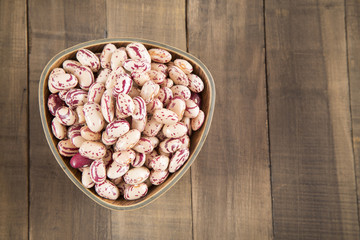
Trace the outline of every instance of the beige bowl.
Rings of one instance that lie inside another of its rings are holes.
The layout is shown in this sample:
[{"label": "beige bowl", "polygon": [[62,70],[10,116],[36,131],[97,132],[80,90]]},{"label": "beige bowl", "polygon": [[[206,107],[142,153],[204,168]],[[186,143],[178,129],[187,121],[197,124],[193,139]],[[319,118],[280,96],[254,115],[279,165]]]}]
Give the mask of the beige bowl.
[{"label": "beige bowl", "polygon": [[[144,39],[128,38],[114,38],[112,39],[104,39],[85,42],[69,48],[61,52],[51,59],[45,67],[40,77],[39,92],[39,105],[43,130],[50,148],[58,163],[66,174],[76,186],[95,202],[107,208],[114,210],[129,210],[142,207],[150,203],[159,197],[172,187],[184,175],[196,158],[204,143],[210,128],[215,104],[215,88],[214,81],[209,71],[202,62],[190,54],[176,48],[160,43]],[[97,195],[93,188],[89,189],[82,186],[81,179],[81,172],[71,167],[69,163],[70,158],[64,157],[59,154],[57,147],[58,140],[53,136],[51,129],[51,123],[52,117],[47,108],[47,100],[50,93],[48,89],[48,77],[51,71],[57,67],[61,67],[64,60],[71,59],[75,59],[76,52],[80,49],[85,48],[95,52],[101,52],[104,46],[109,43],[112,43],[118,47],[125,46],[129,43],[134,41],[143,43],[146,48],[160,48],[165,49],[171,53],[174,59],[181,58],[190,62],[194,68],[193,72],[202,78],[205,86],[204,90],[201,94],[202,99],[201,108],[204,112],[206,116],[204,124],[198,131],[194,132],[191,137],[190,156],[188,160],[177,172],[170,174],[167,180],[162,184],[158,186],[151,186],[146,196],[140,199],[131,201],[125,200],[121,197],[117,200],[111,200],[105,199]]]}]

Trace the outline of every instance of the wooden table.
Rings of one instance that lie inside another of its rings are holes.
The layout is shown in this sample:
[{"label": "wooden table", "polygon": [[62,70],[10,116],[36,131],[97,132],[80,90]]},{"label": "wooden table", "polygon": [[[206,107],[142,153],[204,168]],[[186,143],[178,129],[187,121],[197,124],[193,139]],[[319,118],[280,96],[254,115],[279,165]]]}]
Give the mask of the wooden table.
[{"label": "wooden table", "polygon": [[[0,70],[1,74],[0,101],[1,105],[0,136],[0,239],[249,239],[359,239],[360,117],[360,2],[356,0],[308,0],[304,1],[256,0],[207,1],[203,0],[168,0],[152,1],[116,0],[82,1],[0,0]],[[48,147],[41,127],[38,106],[38,84],[41,71],[50,58],[63,49],[88,40],[103,38],[130,36],[151,39],[186,50],[202,60],[212,73],[215,80],[217,93],[215,112],[209,136],[199,156],[189,171],[176,186],[151,205],[136,211],[124,212],[111,211],[97,205],[76,188],[59,167]]]}]

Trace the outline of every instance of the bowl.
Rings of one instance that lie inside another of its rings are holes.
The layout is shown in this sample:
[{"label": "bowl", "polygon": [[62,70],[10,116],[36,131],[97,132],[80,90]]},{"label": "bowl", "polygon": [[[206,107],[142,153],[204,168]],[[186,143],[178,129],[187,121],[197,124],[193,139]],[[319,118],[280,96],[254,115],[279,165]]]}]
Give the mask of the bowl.
[{"label": "bowl", "polygon": [[[158,198],[171,188],[187,171],[195,160],[201,149],[204,143],[210,128],[215,104],[215,86],[214,81],[209,71],[201,61],[192,55],[186,52],[171,46],[165,44],[143,39],[133,38],[114,38],[110,39],[102,39],[81,43],[60,52],[49,61],[43,70],[40,78],[39,89],[39,104],[42,126],[49,146],[56,160],[62,169],[72,182],[91,199],[102,206],[112,210],[130,210],[142,207],[152,202]],[[76,52],[80,49],[85,48],[95,52],[101,52],[103,48],[106,44],[111,43],[118,47],[125,46],[132,42],[141,42],[147,49],[152,48],[160,48],[165,49],[171,53],[174,59],[181,58],[190,62],[194,68],[193,73],[197,74],[203,81],[205,86],[201,95],[202,101],[201,108],[204,112],[206,116],[203,126],[197,131],[193,132],[191,136],[190,155],[188,160],[177,172],[170,174],[167,180],[162,184],[158,186],[151,186],[146,196],[137,200],[128,201],[121,197],[117,200],[111,200],[105,199],[97,195],[94,189],[88,189],[83,186],[81,182],[81,172],[71,167],[69,163],[70,158],[64,157],[60,155],[57,149],[57,143],[60,141],[54,137],[51,131],[51,123],[52,117],[47,108],[47,100],[50,93],[47,80],[51,71],[57,67],[61,67],[63,61],[70,59],[75,59]]]}]

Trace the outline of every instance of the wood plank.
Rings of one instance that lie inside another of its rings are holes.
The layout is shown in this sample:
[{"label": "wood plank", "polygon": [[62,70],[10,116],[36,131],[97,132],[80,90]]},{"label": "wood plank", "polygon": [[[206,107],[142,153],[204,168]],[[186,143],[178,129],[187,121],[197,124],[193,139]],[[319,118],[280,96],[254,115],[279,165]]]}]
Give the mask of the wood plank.
[{"label": "wood plank", "polygon": [[0,179],[0,239],[28,239],[28,169],[28,111],[27,107],[28,101],[27,54],[27,24],[26,1],[22,0],[14,1],[0,1],[0,37],[1,41],[0,48],[0,70],[2,74],[1,81],[0,95],[1,111],[2,116],[0,120],[0,144],[1,156]]},{"label": "wood plank", "polygon": [[[183,177],[174,187],[153,203],[139,210],[128,212],[112,212],[112,235],[113,239],[144,239],[148,238],[155,239],[192,239],[191,196],[190,174],[186,173]],[[179,48],[185,50],[186,46],[185,17],[185,1],[168,0],[154,1],[150,4],[146,1],[137,0],[135,1],[123,1],[107,0],[107,15],[108,37],[135,37],[153,40],[165,43]]]},{"label": "wood plank", "polygon": [[80,191],[67,177],[59,166],[51,153],[44,136],[41,125],[38,104],[38,89],[39,77],[47,62],[58,52],[77,43],[99,38],[103,38],[106,30],[105,7],[105,2],[93,0],[89,1],[72,1],[68,0],[54,1],[29,0],[30,46],[30,173],[31,188],[30,193],[30,239],[110,239],[110,211],[96,204]]},{"label": "wood plank", "polygon": [[287,2],[272,0],[266,2],[266,42],[269,109],[270,150],[271,154],[274,234],[276,239],[359,239],[359,234],[354,175],[354,163],[352,150],[348,87],[344,14],[344,2],[335,0],[325,1],[293,1]]},{"label": "wood plank", "polygon": [[192,182],[194,239],[272,239],[272,222],[269,159],[267,135],[267,118],[264,40],[263,9],[263,1],[225,1],[227,2],[198,0],[188,2],[188,21],[189,51],[203,61],[213,75],[216,86],[216,101],[215,112],[210,132],[205,144],[192,169]]},{"label": "wood plank", "polygon": [[346,25],[347,35],[348,57],[348,67],[349,75],[351,108],[353,139],[354,158],[355,164],[356,175],[358,208],[358,217],[360,214],[359,210],[360,208],[360,188],[359,190],[360,184],[360,97],[359,93],[360,87],[360,67],[359,69],[360,63],[360,2],[355,0],[349,0],[345,1],[346,5]]}]

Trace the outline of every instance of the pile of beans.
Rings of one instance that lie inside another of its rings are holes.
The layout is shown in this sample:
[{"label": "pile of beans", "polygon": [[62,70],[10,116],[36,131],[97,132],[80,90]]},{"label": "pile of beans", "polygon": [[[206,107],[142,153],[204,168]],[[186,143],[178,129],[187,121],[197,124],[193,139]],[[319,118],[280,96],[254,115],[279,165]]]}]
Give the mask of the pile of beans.
[{"label": "pile of beans", "polygon": [[189,158],[190,134],[201,127],[206,116],[200,108],[201,100],[199,93],[203,91],[204,85],[200,77],[192,73],[194,67],[185,59],[175,59],[167,50],[155,48],[147,50],[144,45],[138,42],[133,42],[124,47],[117,48],[114,44],[106,44],[101,53],[94,53],[87,49],[77,51],[75,60],[65,60],[60,68],[53,69],[48,78],[48,87],[51,93],[47,101],[49,112],[54,116],[51,127],[53,135],[60,140],[57,145],[59,153],[65,157],[71,157],[70,165],[82,172],[82,184],[87,188],[94,188],[98,195],[105,198],[115,200],[121,195],[127,200],[136,200],[146,195],[150,186],[162,184],[170,174],[176,172]]}]

